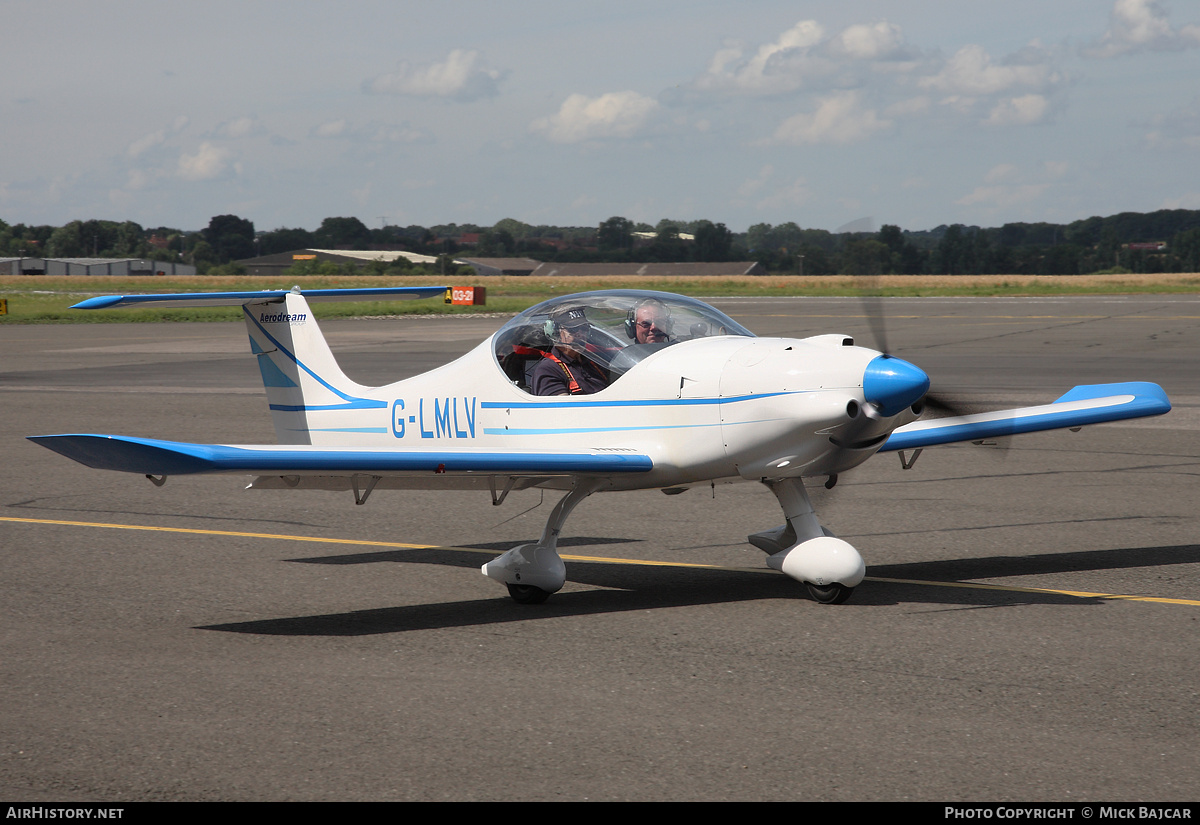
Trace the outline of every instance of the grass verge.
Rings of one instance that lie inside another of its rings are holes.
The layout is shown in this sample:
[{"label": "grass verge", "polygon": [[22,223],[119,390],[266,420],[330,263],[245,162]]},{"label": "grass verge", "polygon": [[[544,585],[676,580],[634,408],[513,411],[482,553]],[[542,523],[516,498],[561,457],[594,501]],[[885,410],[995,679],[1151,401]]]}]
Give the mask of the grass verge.
[{"label": "grass verge", "polygon": [[[285,284],[253,277],[171,278],[12,276],[0,277],[0,298],[7,299],[8,315],[0,315],[0,324],[238,320],[242,316],[238,308],[214,308],[111,310],[80,311],[69,307],[94,295],[280,289],[298,285],[303,289],[429,285],[429,278],[327,277],[315,276],[290,280]],[[640,279],[635,277],[565,278],[495,277],[477,281],[488,289],[485,312],[514,313],[553,296],[598,289],[633,288],[675,292],[698,297],[853,296],[862,292],[865,279],[848,276],[744,276],[724,278],[672,278]],[[1015,296],[1200,293],[1200,273],[1174,274],[1105,274],[1074,276],[880,276],[868,280],[873,293],[902,297],[947,296]],[[463,314],[480,312],[480,307],[451,307],[436,298],[416,301],[327,303],[320,306],[321,317],[344,317],[416,314]]]}]

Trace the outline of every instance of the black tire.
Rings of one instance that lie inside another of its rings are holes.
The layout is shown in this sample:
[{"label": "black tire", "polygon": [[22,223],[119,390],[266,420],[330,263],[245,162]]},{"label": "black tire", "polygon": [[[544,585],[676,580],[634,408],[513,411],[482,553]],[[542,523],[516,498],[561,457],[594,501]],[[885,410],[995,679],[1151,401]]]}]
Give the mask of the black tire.
[{"label": "black tire", "polygon": [[545,602],[551,594],[550,592],[532,585],[507,584],[508,591],[512,599],[521,604],[540,604]]},{"label": "black tire", "polygon": [[810,583],[805,584],[812,598],[819,603],[832,605],[841,604],[847,601],[853,592],[854,588],[837,583],[821,586]]}]

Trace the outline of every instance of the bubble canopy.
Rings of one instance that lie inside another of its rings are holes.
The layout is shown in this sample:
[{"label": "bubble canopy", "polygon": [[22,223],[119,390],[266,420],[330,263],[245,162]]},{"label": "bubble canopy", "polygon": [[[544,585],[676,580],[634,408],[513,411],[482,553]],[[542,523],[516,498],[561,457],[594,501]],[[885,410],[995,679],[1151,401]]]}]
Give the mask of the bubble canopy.
[{"label": "bubble canopy", "polygon": [[721,336],[754,337],[754,334],[720,311],[700,301],[676,294],[641,290],[605,290],[560,296],[543,302],[514,317],[495,334],[495,356],[510,380],[526,392],[545,391],[535,386],[534,372],[544,360],[571,365],[601,373],[609,385],[650,355],[663,348],[694,339]]}]

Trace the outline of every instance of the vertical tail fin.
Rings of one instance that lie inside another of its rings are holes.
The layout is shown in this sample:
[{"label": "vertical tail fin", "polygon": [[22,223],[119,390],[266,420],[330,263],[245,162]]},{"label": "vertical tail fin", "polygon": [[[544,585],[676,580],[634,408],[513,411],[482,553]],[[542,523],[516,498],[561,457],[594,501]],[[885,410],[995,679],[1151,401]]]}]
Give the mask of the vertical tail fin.
[{"label": "vertical tail fin", "polygon": [[338,301],[420,299],[447,293],[445,286],[419,287],[380,287],[310,290],[305,298],[297,286],[291,291],[249,291],[95,296],[77,304],[72,308],[90,310],[130,307],[242,306],[253,353],[257,356],[279,442],[283,444],[341,445],[361,443],[363,433],[384,434],[390,430],[388,401],[370,397],[376,390],[352,382],[339,368],[309,308],[309,300]]},{"label": "vertical tail fin", "polygon": [[345,440],[345,435],[353,430],[345,416],[352,411],[388,407],[386,402],[363,397],[370,390],[350,380],[339,367],[304,296],[290,292],[284,298],[244,304],[243,310],[252,350],[258,360],[278,441],[282,444],[334,444]]}]

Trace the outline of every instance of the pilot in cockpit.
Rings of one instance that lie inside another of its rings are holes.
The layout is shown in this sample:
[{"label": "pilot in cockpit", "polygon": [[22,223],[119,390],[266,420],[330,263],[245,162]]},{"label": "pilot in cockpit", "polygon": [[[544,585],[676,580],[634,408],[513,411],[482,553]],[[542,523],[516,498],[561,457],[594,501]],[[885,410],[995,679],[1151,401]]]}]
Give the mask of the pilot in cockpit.
[{"label": "pilot in cockpit", "polygon": [[552,315],[545,323],[545,332],[554,345],[534,369],[531,378],[531,388],[534,395],[548,395],[589,394],[598,392],[608,386],[608,376],[587,356],[590,326],[583,307],[568,307]]},{"label": "pilot in cockpit", "polygon": [[639,344],[667,343],[672,329],[672,321],[670,311],[667,306],[657,299],[649,299],[641,302],[631,314],[629,323],[633,326],[631,337]]}]

